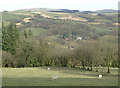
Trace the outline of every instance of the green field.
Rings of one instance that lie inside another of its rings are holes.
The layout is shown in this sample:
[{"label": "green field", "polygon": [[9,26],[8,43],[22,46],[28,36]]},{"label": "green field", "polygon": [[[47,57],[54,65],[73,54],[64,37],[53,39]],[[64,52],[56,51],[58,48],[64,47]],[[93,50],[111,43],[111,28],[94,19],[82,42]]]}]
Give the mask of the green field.
[{"label": "green field", "polygon": [[[118,69],[116,68],[111,68],[111,74],[106,74],[107,68],[99,68],[99,72],[95,72],[95,69],[92,71],[83,70],[78,68],[61,67],[51,67],[51,69],[49,70],[46,69],[49,67],[38,67],[34,68],[4,68],[2,69],[3,73],[2,77],[3,77],[2,81],[2,85],[5,86],[117,86],[118,84]],[[52,76],[56,76],[57,75],[60,77],[56,80],[52,80]],[[104,76],[102,78],[98,78],[98,75],[101,74]]]},{"label": "green field", "polygon": [[[100,67],[99,72],[95,72],[95,67],[93,67],[93,71],[84,70],[80,68],[70,68],[70,66],[76,67],[80,67],[81,65],[90,67],[91,66],[96,66],[100,64],[103,66],[118,67],[118,24],[117,17],[118,13],[116,11],[111,14],[111,13],[85,12],[70,13],[62,12],[64,13],[54,12],[49,12],[53,9],[34,9],[30,10],[30,9],[26,10],[18,10],[6,12],[2,12],[2,23],[3,21],[2,30],[3,30],[0,36],[2,36],[2,40],[1,40],[3,48],[0,47],[2,54],[2,63],[3,69],[2,78],[3,76],[2,83],[3,86],[118,86],[118,68],[110,68],[111,72],[109,75],[106,67]],[[52,76],[59,76],[58,80],[52,80]],[[103,75],[103,78],[98,78],[99,73]],[[82,40],[78,39],[78,37],[82,37]],[[49,71],[47,66],[51,66]],[[56,66],[62,66],[60,67],[54,67]],[[24,67],[26,68],[19,68]]]}]

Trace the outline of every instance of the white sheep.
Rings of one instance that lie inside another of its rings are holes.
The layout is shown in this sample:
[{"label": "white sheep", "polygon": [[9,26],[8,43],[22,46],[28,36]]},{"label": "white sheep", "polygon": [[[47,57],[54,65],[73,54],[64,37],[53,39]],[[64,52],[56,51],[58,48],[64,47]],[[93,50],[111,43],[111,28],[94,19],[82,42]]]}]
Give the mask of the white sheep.
[{"label": "white sheep", "polygon": [[57,80],[59,76],[52,76],[52,80]]},{"label": "white sheep", "polygon": [[102,75],[100,73],[99,78],[102,78]]},{"label": "white sheep", "polygon": [[50,68],[47,69],[50,70]]}]

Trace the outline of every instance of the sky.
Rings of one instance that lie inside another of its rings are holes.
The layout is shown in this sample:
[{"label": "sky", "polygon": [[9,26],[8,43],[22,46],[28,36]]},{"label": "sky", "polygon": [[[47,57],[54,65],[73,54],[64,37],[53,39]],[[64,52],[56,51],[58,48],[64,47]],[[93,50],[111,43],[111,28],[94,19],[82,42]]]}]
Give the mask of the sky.
[{"label": "sky", "polygon": [[118,8],[118,4],[119,0],[0,0],[0,11],[5,11],[3,10],[11,11],[21,9],[36,8],[45,8],[60,9],[66,9],[75,10],[86,11],[90,10],[88,11],[93,11],[105,9],[113,9],[117,10]]}]

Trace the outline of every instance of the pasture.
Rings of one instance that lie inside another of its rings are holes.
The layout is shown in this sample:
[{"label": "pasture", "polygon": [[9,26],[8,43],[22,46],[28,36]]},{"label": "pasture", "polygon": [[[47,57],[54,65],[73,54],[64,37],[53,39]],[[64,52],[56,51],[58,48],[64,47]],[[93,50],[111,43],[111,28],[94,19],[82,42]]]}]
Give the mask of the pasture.
[{"label": "pasture", "polygon": [[[48,70],[48,67],[38,67],[34,68],[3,68],[2,71],[2,85],[5,86],[117,86],[118,84],[118,69],[116,68],[111,68],[111,74],[106,73],[107,69],[108,68],[99,68],[99,72],[95,72],[95,68],[91,71],[83,70],[79,68],[60,67],[50,67],[50,70]],[[52,80],[52,76],[59,76],[59,78],[55,80]],[[102,78],[98,78],[98,75],[101,74],[104,76]]]}]

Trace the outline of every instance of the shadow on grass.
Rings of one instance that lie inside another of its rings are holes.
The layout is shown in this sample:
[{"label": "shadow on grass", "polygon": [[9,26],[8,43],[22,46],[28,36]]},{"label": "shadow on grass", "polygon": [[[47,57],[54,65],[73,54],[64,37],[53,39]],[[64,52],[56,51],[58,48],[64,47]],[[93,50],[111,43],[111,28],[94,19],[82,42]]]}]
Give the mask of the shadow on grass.
[{"label": "shadow on grass", "polygon": [[25,78],[4,78],[3,81],[3,86],[117,86],[117,80],[103,79],[95,79],[79,78],[60,78],[56,80],[53,81],[51,78],[43,77],[39,77],[39,78],[37,77],[27,78],[23,77]]},{"label": "shadow on grass", "polygon": [[87,77],[87,76],[90,77],[88,76],[93,76],[98,77],[99,74],[102,74],[104,76],[108,76],[113,77],[111,76],[118,77],[118,74],[112,74],[105,72],[100,72],[102,71],[96,72],[94,71],[96,70],[90,71],[85,69],[84,71],[82,68],[77,68],[63,67],[53,67],[47,66],[45,67],[39,67],[37,68],[47,70],[48,67],[52,68],[49,70],[55,71],[59,71],[61,73],[68,74],[79,75],[83,75]]}]

